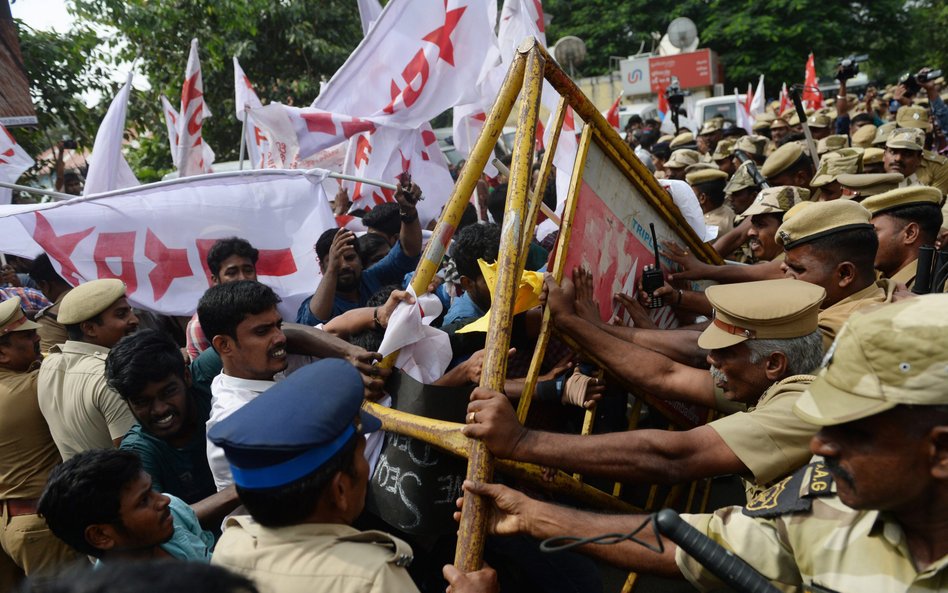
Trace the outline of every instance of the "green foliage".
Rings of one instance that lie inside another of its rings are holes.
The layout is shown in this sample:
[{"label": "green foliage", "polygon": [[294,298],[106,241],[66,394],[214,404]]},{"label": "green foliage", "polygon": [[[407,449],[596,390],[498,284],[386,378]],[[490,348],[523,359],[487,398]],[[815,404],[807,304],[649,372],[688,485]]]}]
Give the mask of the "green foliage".
[{"label": "green foliage", "polygon": [[550,45],[563,35],[575,35],[586,41],[588,56],[581,69],[585,76],[610,72],[610,57],[635,54],[644,40],[646,52],[652,47],[649,32],[664,33],[672,19],[685,15],[696,22],[702,47],[709,47],[717,52],[724,68],[727,87],[745,88],[748,82],[756,83],[759,74],[764,74],[773,95],[781,82],[802,82],[807,55],[812,51],[817,59],[817,74],[824,79],[832,78],[837,59],[853,54],[869,53],[870,61],[862,67],[871,77],[886,82],[894,82],[900,72],[917,69],[928,64],[937,67],[946,58],[944,48],[948,46],[948,5],[934,0],[907,3],[902,0],[767,0],[631,0],[624,2],[604,0],[545,0],[544,9],[555,17],[547,32]]},{"label": "green foliage", "polygon": [[133,94],[129,107],[128,126],[138,129],[140,147],[128,155],[130,163],[142,181],[154,179],[173,168],[159,96],[165,94],[174,107],[178,106],[191,39],[198,38],[205,98],[214,116],[204,121],[203,135],[221,161],[238,159],[240,124],[235,118],[234,79],[232,58],[235,54],[262,100],[308,106],[318,93],[320,81],[328,79],[363,38],[354,0],[191,0],[187,2],[156,2],[145,0],[74,0],[77,23],[105,25],[115,32],[105,40],[113,63],[129,63],[138,56],[138,71],[148,79],[151,90]]},{"label": "green foliage", "polygon": [[[39,124],[36,129],[20,128],[15,130],[17,139],[29,154],[36,157],[64,138],[73,138],[83,147],[91,147],[99,122],[104,114],[104,108],[87,106],[83,99],[83,94],[111,93],[106,73],[103,69],[103,57],[99,48],[100,38],[90,27],[77,27],[66,34],[35,30],[16,20],[23,61],[30,79],[32,96]],[[35,177],[37,171],[49,162],[40,162],[24,175],[27,180]]]}]

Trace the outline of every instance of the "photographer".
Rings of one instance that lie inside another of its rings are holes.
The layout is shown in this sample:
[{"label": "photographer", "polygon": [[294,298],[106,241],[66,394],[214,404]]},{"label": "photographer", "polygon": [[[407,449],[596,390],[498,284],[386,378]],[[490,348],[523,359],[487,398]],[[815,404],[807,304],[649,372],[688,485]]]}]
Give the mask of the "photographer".
[{"label": "photographer", "polygon": [[932,114],[939,128],[943,131],[948,132],[948,107],[939,94],[934,81],[939,75],[930,75],[932,71],[930,68],[923,68],[916,74],[916,79],[920,87],[925,90],[930,104]]},{"label": "photographer", "polygon": [[836,99],[837,117],[835,125],[835,133],[842,135],[849,135],[851,122],[848,114],[850,107],[847,95],[846,82],[851,78],[857,75],[859,71],[859,63],[869,59],[865,54],[858,56],[851,56],[840,61],[838,65],[835,77],[839,82],[839,87]]}]

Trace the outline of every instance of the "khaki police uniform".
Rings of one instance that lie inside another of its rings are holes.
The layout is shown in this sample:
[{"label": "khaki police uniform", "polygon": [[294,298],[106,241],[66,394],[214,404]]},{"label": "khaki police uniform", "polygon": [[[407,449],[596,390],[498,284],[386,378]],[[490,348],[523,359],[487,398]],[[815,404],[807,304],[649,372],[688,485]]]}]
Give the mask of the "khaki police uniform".
[{"label": "khaki police uniform", "polygon": [[920,130],[922,134],[919,150],[922,150],[922,158],[918,169],[916,173],[921,184],[936,187],[944,194],[948,194],[948,158],[923,148],[925,143],[925,134],[931,132],[932,128],[929,118],[928,108],[922,106],[913,105],[900,107],[896,116],[896,124],[899,128]]},{"label": "khaki police uniform", "polygon": [[726,204],[722,204],[721,206],[705,213],[704,218],[705,223],[708,228],[717,227],[717,238],[724,236],[734,228],[734,221],[736,216],[731,207]]},{"label": "khaki police uniform", "polygon": [[897,282],[887,279],[883,279],[820,311],[819,317],[819,326],[823,339],[824,350],[828,349],[842,327],[853,313],[865,309],[873,308],[892,302],[897,288]]},{"label": "khaki police uniform", "polygon": [[[110,349],[81,341],[67,340],[63,345],[52,347],[40,370],[38,381],[39,405],[63,460],[67,460],[80,452],[95,448],[111,448],[116,440],[122,438],[136,421],[126,404],[117,393],[108,386],[105,376],[105,361]],[[68,326],[92,319],[125,295],[125,283],[115,279],[89,281],[69,291],[62,301],[58,316],[59,322]]]},{"label": "khaki police uniform", "polygon": [[91,344],[70,340],[61,346],[54,346],[46,358],[39,372],[39,404],[60,453],[65,461],[83,451],[96,448],[109,448],[114,446],[114,440],[123,437],[135,422],[134,417],[126,404],[117,393],[108,386],[105,375],[105,363],[109,349]]},{"label": "khaki police uniform", "polygon": [[[9,591],[25,575],[37,575],[56,568],[75,559],[78,554],[51,533],[44,520],[37,516],[36,507],[50,471],[61,459],[37,403],[37,371],[19,372],[0,367],[0,591]],[[0,335],[15,331],[36,330],[38,325],[26,319],[20,307],[20,299],[15,297],[0,304]]]},{"label": "khaki police uniform", "polygon": [[416,592],[416,587],[405,569],[414,557],[410,546],[402,540],[380,531],[361,532],[347,525],[335,524],[303,524],[277,528],[265,528],[247,516],[229,518],[225,524],[225,530],[216,548],[211,562],[254,580],[261,593],[309,593],[313,591],[331,591],[335,593],[359,593]]},{"label": "khaki police uniform", "polygon": [[[714,310],[714,319],[699,337],[698,345],[707,350],[729,348],[749,339],[789,339],[803,337],[817,331],[818,308],[826,293],[822,287],[792,279],[780,279],[708,287],[706,295]],[[792,409],[795,401],[813,378],[807,374],[785,378],[772,386],[745,412],[739,412],[716,420],[709,424],[752,474],[753,482],[748,484],[749,494],[798,468],[810,458],[809,443],[817,428],[793,416]]]},{"label": "khaki police uniform", "polygon": [[68,339],[67,331],[64,325],[58,321],[59,310],[63,299],[66,295],[68,291],[60,295],[52,305],[41,310],[35,315],[35,320],[38,325],[37,332],[40,337],[40,344],[41,352],[45,354],[54,346],[64,344]]},{"label": "khaki police uniform", "polygon": [[[782,591],[886,591],[911,592],[944,591],[948,585],[948,555],[940,557],[921,570],[915,565],[906,534],[894,513],[847,508],[835,495],[835,486],[828,468],[819,458],[753,499],[744,510],[733,506],[708,515],[683,515],[687,522],[750,564]],[[817,426],[833,426],[872,417],[901,405],[940,406],[948,405],[948,369],[945,365],[947,320],[943,313],[948,304],[947,295],[935,294],[911,299],[853,318],[840,335],[824,369],[797,401],[794,414]],[[703,590],[720,587],[718,580],[679,548],[675,560],[684,577]]]}]

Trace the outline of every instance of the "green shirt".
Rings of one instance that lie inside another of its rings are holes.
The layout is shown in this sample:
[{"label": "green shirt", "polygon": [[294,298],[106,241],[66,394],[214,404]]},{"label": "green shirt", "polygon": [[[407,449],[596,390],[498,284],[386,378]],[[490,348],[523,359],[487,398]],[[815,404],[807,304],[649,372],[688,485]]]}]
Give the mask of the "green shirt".
[{"label": "green shirt", "polygon": [[152,478],[154,490],[175,495],[190,504],[201,500],[217,492],[207,459],[205,426],[210,410],[210,398],[205,396],[199,391],[191,389],[189,394],[193,399],[197,416],[195,420],[196,425],[192,437],[185,447],[178,448],[144,431],[140,425],[136,423],[125,436],[121,444],[120,449],[133,451],[140,457],[144,469]]}]

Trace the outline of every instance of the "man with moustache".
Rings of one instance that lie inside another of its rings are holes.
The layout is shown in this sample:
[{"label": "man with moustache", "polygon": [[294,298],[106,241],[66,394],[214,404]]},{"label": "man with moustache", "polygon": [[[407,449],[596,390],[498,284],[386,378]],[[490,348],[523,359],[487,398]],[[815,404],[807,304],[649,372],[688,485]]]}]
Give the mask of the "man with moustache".
[{"label": "man with moustache", "polygon": [[36,578],[76,558],[75,553],[56,538],[37,514],[38,500],[51,470],[62,461],[38,405],[37,396],[37,366],[40,359],[40,339],[37,333],[39,326],[24,315],[18,296],[0,303],[0,591],[13,590],[17,582],[25,576]]},{"label": "man with moustache", "polygon": [[817,428],[795,418],[790,410],[823,356],[817,324],[819,306],[826,292],[820,287],[790,279],[712,286],[706,291],[715,311],[714,321],[699,337],[699,346],[708,351],[707,360],[712,372],[678,363],[660,353],[635,345],[577,314],[572,282],[565,279],[560,287],[549,275],[545,282],[546,300],[554,325],[622,381],[658,398],[690,402],[709,407],[724,407],[727,402],[737,402],[752,407],[748,412],[739,412],[688,431],[640,430],[587,436],[541,432],[524,428],[518,421],[509,400],[503,394],[484,390],[475,392],[469,405],[465,435],[482,440],[496,456],[627,482],[674,484],[724,474],[744,475],[758,489],[797,469],[809,459],[808,443]]},{"label": "man with moustache", "polygon": [[138,320],[125,296],[126,285],[118,279],[101,279],[84,283],[68,292],[61,302],[58,319],[66,328],[69,339],[63,344],[52,347],[39,372],[38,381],[39,406],[64,461],[87,449],[116,447],[136,420],[118,394],[108,386],[105,376],[105,361],[110,350],[121,338],[138,330]]},{"label": "man with moustache", "polygon": [[[933,294],[886,306],[851,319],[837,339],[823,370],[793,407],[796,416],[820,427],[810,443],[811,452],[820,457],[752,500],[745,508],[729,507],[710,514],[682,515],[687,523],[751,565],[782,591],[944,591],[948,576],[948,408],[948,323],[944,314],[948,295]],[[532,499],[503,485],[466,482],[463,487],[470,493],[488,497],[489,530],[496,535],[526,534],[538,539],[567,535],[574,538],[596,537],[606,533],[637,532],[638,542],[630,538],[611,545],[585,545],[579,550],[625,569],[687,580],[702,590],[718,590],[723,584],[703,566],[668,540],[660,547],[645,515],[618,516],[579,511]]]},{"label": "man with moustache", "polygon": [[[211,286],[202,297],[197,308],[200,323],[222,361],[223,371],[213,379],[211,386],[211,411],[205,427],[208,432],[217,424],[274,384],[274,376],[287,368],[286,338],[282,330],[283,319],[277,308],[281,300],[270,287],[255,281],[244,280]],[[221,491],[233,484],[230,468],[222,450],[207,440],[207,458],[217,489]]]}]

